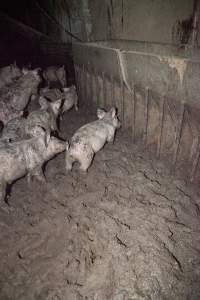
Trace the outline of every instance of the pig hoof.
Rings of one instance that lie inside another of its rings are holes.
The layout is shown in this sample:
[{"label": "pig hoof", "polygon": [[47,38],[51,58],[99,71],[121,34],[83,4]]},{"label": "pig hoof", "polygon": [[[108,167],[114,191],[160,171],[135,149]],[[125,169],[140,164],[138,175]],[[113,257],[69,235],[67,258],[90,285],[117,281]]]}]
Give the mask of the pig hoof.
[{"label": "pig hoof", "polygon": [[27,182],[29,186],[31,183],[32,177],[29,173],[27,176]]}]

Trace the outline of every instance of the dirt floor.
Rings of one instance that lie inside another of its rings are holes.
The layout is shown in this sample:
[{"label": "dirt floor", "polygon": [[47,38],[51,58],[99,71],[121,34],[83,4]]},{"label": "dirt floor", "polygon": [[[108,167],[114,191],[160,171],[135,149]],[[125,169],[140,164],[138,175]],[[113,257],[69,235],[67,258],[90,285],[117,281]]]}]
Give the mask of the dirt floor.
[{"label": "dirt floor", "polygon": [[[154,161],[143,154],[130,142],[130,137],[121,130],[117,135],[114,145],[108,144],[97,154],[87,176],[80,173],[76,164],[73,171],[66,176],[64,166],[64,153],[60,154],[46,165],[47,184],[43,186],[35,181],[28,187],[25,177],[19,180],[13,185],[9,200],[12,209],[9,214],[0,209],[0,299],[5,300],[105,300],[200,300],[200,198],[198,192],[172,176],[162,163]],[[65,115],[65,119],[61,125],[62,135],[68,139],[82,124],[95,119],[95,115],[81,110],[77,113],[73,110]]]}]

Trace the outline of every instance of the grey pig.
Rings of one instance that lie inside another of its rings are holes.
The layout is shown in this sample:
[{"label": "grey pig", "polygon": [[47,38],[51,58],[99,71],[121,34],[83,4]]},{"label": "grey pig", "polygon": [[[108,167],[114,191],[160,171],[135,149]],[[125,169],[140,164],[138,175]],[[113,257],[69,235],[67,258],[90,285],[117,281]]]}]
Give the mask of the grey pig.
[{"label": "grey pig", "polygon": [[27,119],[26,119],[22,117],[18,117],[11,120],[5,125],[3,129],[2,134],[0,141],[2,143],[9,143],[16,142],[21,140],[30,138],[41,134],[41,127],[38,127],[38,125],[33,126],[29,128],[27,124]]},{"label": "grey pig", "polygon": [[59,82],[62,87],[65,87],[67,82],[66,79],[66,74],[64,64],[62,67],[52,66],[46,68],[43,72],[43,77],[46,82],[47,82],[48,86],[49,88],[51,84],[55,82]]},{"label": "grey pig", "polygon": [[19,111],[14,109],[13,107],[9,105],[10,104],[3,101],[2,102],[0,98],[0,120],[3,124],[7,124],[11,119],[22,116],[23,115],[23,111]]},{"label": "grey pig", "polygon": [[11,119],[4,127],[2,133],[1,141],[11,142],[15,142],[20,140],[24,138],[25,136],[25,125],[26,119],[22,117],[18,117]]},{"label": "grey pig", "polygon": [[26,119],[22,117],[17,117],[10,120],[4,127],[2,132],[2,136],[0,140],[2,144],[2,142],[14,142],[33,137],[37,134],[36,128],[39,126],[45,129],[47,134],[46,135],[46,145],[48,145],[50,138],[51,131],[56,131],[57,129],[56,119],[59,112],[59,110],[61,103],[61,99],[53,103],[49,103],[45,98],[41,97],[39,101],[41,106],[40,110],[33,111]]},{"label": "grey pig", "polygon": [[2,68],[0,68],[0,88],[1,88],[6,85],[10,84],[16,79],[22,76],[22,72],[18,66],[17,67],[16,62],[13,62],[15,63],[10,65]]},{"label": "grey pig", "polygon": [[91,164],[93,158],[95,154],[101,149],[102,149],[106,142],[114,142],[115,131],[121,126],[121,124],[117,116],[116,110],[113,106],[108,112],[102,109],[97,109],[97,114],[98,120],[94,121],[83,126],[77,130],[71,139],[70,143],[66,142],[66,154],[65,159],[66,167],[66,171],[70,171],[72,168],[72,164],[77,160],[80,164],[80,169],[86,172]]},{"label": "grey pig", "polygon": [[44,130],[42,135],[30,139],[8,144],[8,145],[0,147],[0,166],[1,164],[0,173],[0,200],[3,207],[3,200],[5,200],[7,184],[10,184],[14,181],[24,176],[24,175],[28,175],[28,181],[30,181],[31,176],[36,176],[38,180],[44,182],[45,178],[42,171],[42,167],[45,162],[49,160],[57,154],[64,151],[66,146],[64,142],[54,137],[51,137],[47,147],[46,148],[45,141],[45,135]]},{"label": "grey pig", "polygon": [[40,104],[42,97],[49,100],[49,102],[54,102],[58,100],[63,98],[64,97],[62,93],[59,89],[50,89],[47,87],[40,89],[39,94],[40,95],[33,95],[31,98],[31,100],[28,106],[28,111],[29,113],[35,110],[40,109]]},{"label": "grey pig", "polygon": [[12,89],[12,93],[13,93],[11,101],[13,107],[18,110],[22,110],[27,106],[31,96],[37,94],[38,90],[38,87],[41,82],[41,78],[38,72],[39,70],[40,69],[36,69],[34,70],[29,70],[17,81],[15,85]]},{"label": "grey pig", "polygon": [[46,131],[47,133],[46,137],[47,137],[46,143],[47,145],[50,138],[51,131],[58,131],[57,123],[57,119],[62,102],[62,101],[63,100],[59,99],[55,102],[51,102],[47,101],[44,97],[39,97],[39,101],[41,108],[42,109],[31,112],[27,118],[26,123],[26,132],[29,133],[35,126],[39,126],[43,127]]},{"label": "grey pig", "polygon": [[51,89],[47,87],[40,89],[39,94],[44,97],[48,99],[52,102],[53,102],[63,97],[64,97],[64,96],[60,90],[56,88],[53,88]]},{"label": "grey pig", "polygon": [[2,133],[2,137],[1,141],[11,142],[15,142],[23,139],[28,138],[35,136],[35,127],[40,126],[44,128],[47,132],[47,144],[50,137],[51,130],[57,130],[56,119],[58,115],[61,104],[61,100],[57,100],[55,103],[48,102],[45,98],[41,97],[39,99],[40,106],[40,110],[33,111],[26,119],[23,117],[17,117],[10,120],[4,127]]},{"label": "grey pig", "polygon": [[0,92],[0,120],[5,124],[10,120],[16,117],[23,115],[23,111],[27,105],[29,101],[31,95],[37,93],[37,89],[39,84],[41,81],[41,79],[38,73],[37,69],[29,71],[25,74],[26,75],[21,76],[16,82],[9,86],[9,88],[7,87],[2,88]]},{"label": "grey pig", "polygon": [[[69,110],[74,106],[76,111],[78,111],[78,97],[77,93],[76,88],[73,84],[71,87],[67,88],[63,88],[63,91],[64,101],[62,106],[62,110],[61,114],[65,113],[64,112]],[[62,117],[61,118],[62,120]]]}]

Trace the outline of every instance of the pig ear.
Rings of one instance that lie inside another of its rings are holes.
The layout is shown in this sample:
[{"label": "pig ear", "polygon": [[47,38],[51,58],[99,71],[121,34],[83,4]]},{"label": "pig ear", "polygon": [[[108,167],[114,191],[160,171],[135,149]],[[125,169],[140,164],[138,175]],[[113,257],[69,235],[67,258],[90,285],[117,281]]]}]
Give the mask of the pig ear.
[{"label": "pig ear", "polygon": [[34,127],[31,133],[32,135],[36,137],[41,136],[44,138],[45,146],[47,147],[51,138],[50,133],[50,131],[41,126],[38,126],[38,125]]},{"label": "pig ear", "polygon": [[97,111],[97,115],[98,119],[103,119],[106,113],[103,109],[98,108]]},{"label": "pig ear", "polygon": [[48,102],[44,97],[40,96],[38,101],[40,105],[41,109],[47,110],[45,109],[47,109],[49,105]]},{"label": "pig ear", "polygon": [[16,61],[14,61],[13,66],[16,67],[17,67]]},{"label": "pig ear", "polygon": [[58,99],[57,101],[50,103],[50,104],[52,108],[52,109],[55,113],[58,112],[60,108],[62,103],[62,99]]},{"label": "pig ear", "polygon": [[44,136],[46,136],[46,132],[45,128],[39,125],[34,126],[31,130],[31,135],[35,137],[40,136],[46,137]]},{"label": "pig ear", "polygon": [[64,93],[65,92],[68,92],[70,89],[70,87],[66,87],[68,88],[63,88]]},{"label": "pig ear", "polygon": [[116,115],[116,108],[114,107],[113,106],[110,110],[111,117],[114,118]]},{"label": "pig ear", "polygon": [[28,68],[27,70],[24,66],[22,69],[22,74],[25,75],[28,73]]},{"label": "pig ear", "polygon": [[34,75],[38,75],[39,71],[43,70],[41,68],[37,68],[32,71]]}]

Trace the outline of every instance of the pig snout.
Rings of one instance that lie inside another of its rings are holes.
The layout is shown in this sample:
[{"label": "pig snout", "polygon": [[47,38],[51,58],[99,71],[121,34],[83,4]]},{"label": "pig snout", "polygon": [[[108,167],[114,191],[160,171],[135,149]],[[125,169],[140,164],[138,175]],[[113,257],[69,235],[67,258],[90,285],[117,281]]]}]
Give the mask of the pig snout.
[{"label": "pig snout", "polygon": [[62,152],[66,150],[66,142],[57,138],[53,136],[51,136],[47,149],[51,152],[56,154],[57,153],[58,153]]},{"label": "pig snout", "polygon": [[113,126],[117,129],[121,128],[122,125],[118,118],[116,117],[113,121]]}]

